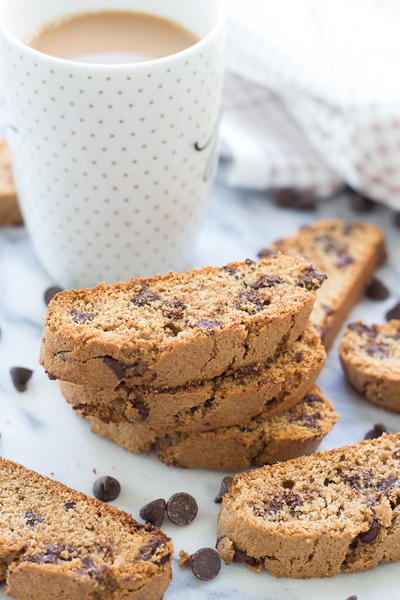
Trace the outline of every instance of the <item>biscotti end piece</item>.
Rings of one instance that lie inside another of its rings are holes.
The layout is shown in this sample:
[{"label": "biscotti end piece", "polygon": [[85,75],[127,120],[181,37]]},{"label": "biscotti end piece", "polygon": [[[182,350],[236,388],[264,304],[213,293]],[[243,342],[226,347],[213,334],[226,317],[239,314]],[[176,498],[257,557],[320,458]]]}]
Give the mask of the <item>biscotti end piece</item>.
[{"label": "biscotti end piece", "polygon": [[158,528],[137,523],[130,515],[29,470],[22,466],[1,458],[0,489],[2,511],[0,523],[1,535],[0,562],[2,580],[6,580],[6,593],[21,600],[53,600],[58,597],[67,600],[85,599],[144,600],[159,600],[167,587],[171,576],[170,566],[173,549],[171,541]]},{"label": "biscotti end piece", "polygon": [[0,143],[0,225],[20,225],[22,222],[22,217],[19,206],[11,168],[11,163],[7,141],[3,140]]},{"label": "biscotti end piece", "polygon": [[303,228],[296,234],[277,241],[270,246],[260,251],[259,256],[267,256],[275,252],[281,252],[293,256],[301,256],[317,265],[322,271],[328,275],[328,279],[317,294],[317,299],[310,319],[320,332],[326,349],[330,348],[337,334],[353,307],[361,297],[374,272],[384,261],[386,256],[383,230],[373,225],[361,222],[352,222],[335,219],[317,221],[309,226]]},{"label": "biscotti end piece", "polygon": [[400,414],[400,320],[392,320],[385,324],[377,325],[367,325],[360,321],[349,324],[343,336],[340,347],[340,357],[343,369],[351,385],[367,399],[378,406]]},{"label": "biscotti end piece", "polygon": [[375,567],[381,563],[400,560],[400,433],[333,450],[258,469],[235,477],[229,492],[223,498],[219,519],[217,546],[225,562],[239,561],[259,569],[266,568],[276,576],[302,578],[332,576],[340,572],[356,572]]},{"label": "biscotti end piece", "polygon": [[[184,386],[168,390],[158,390],[139,386],[131,388],[120,384],[115,390],[103,389],[93,389],[65,382],[61,382],[61,390],[67,400],[80,415],[97,417],[104,423],[131,423],[138,426],[138,435],[142,439],[141,431],[153,432],[152,440],[172,431],[187,431],[193,433],[238,424],[244,424],[257,414],[263,413],[264,418],[280,413],[294,406],[313,386],[325,362],[326,355],[319,336],[313,327],[309,324],[304,332],[288,351],[284,351],[264,363],[241,369],[195,386]],[[132,438],[136,437],[132,426]]]},{"label": "biscotti end piece", "polygon": [[338,418],[329,400],[315,387],[302,401],[289,411],[270,418],[260,416],[251,420],[248,424],[223,428],[197,433],[175,433],[159,436],[150,428],[141,425],[105,423],[95,418],[89,418],[93,432],[116,443],[131,452],[150,451],[154,444],[160,460],[171,466],[219,470],[227,472],[236,472],[254,465],[259,465],[284,460],[315,451],[322,438],[332,429]]},{"label": "biscotti end piece", "polygon": [[279,255],[256,263],[250,260],[221,267],[209,267],[180,274],[174,273],[107,286],[102,285],[84,290],[68,290],[59,294],[50,302],[45,324],[41,361],[47,372],[55,378],[95,387],[115,387],[120,380],[135,385],[147,384],[153,387],[175,387],[216,377],[228,369],[236,369],[268,359],[280,349],[291,346],[304,329],[315,300],[315,294],[326,277],[303,259]]}]

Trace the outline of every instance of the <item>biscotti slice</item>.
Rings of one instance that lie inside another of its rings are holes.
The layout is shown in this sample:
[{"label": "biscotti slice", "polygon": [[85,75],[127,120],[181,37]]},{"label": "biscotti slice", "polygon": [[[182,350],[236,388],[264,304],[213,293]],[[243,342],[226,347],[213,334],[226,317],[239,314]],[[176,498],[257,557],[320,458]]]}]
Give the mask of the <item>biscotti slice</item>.
[{"label": "biscotti slice", "polygon": [[340,357],[343,369],[351,385],[371,402],[382,408],[400,413],[400,320],[392,320],[385,324],[369,326],[360,321],[349,324],[343,336],[340,346]]},{"label": "biscotti slice", "polygon": [[275,354],[279,348],[290,347],[303,331],[315,300],[315,292],[326,278],[303,259],[280,255],[256,262],[233,263],[223,267],[209,267],[180,274],[173,273],[148,279],[138,279],[109,286],[102,285],[84,290],[70,290],[57,294],[50,303],[45,324],[41,356],[41,362],[51,377],[94,387],[115,387],[120,380],[130,385],[143,385],[176,387],[216,377],[228,369],[236,369],[265,360]]},{"label": "biscotti slice", "polygon": [[361,222],[348,222],[336,219],[318,221],[309,226],[303,228],[296,234],[277,241],[270,246],[260,251],[259,256],[268,256],[277,251],[294,256],[301,256],[314,263],[328,275],[328,279],[317,295],[317,299],[310,319],[320,332],[325,348],[330,348],[337,334],[353,307],[361,297],[374,272],[385,261],[384,231],[376,226]]},{"label": "biscotti slice", "polygon": [[[270,418],[256,417],[248,425],[227,427],[200,433],[175,433],[155,439],[155,447],[160,459],[168,465],[191,468],[195,467],[230,472],[236,472],[254,465],[260,465],[288,459],[313,452],[318,446],[323,437],[331,430],[338,418],[329,400],[323,396],[318,388],[313,388],[312,392],[293,408],[286,412]],[[96,419],[91,419],[92,430],[102,436],[115,442],[126,449],[135,452],[138,439],[144,442],[145,432],[133,433],[131,424],[105,424]]]},{"label": "biscotti slice", "polygon": [[6,141],[2,140],[0,143],[0,225],[18,225],[22,223],[22,217],[17,198],[16,190],[14,185],[10,158],[8,145]]},{"label": "biscotti slice", "polygon": [[71,489],[60,483],[49,479],[10,461],[0,458],[0,502],[1,506],[0,527],[0,579],[6,582],[6,593],[21,600],[159,600],[168,586],[171,575],[172,542],[158,528],[138,523],[128,514]]},{"label": "biscotti slice", "polygon": [[381,563],[400,560],[400,433],[333,450],[258,469],[235,477],[230,491],[224,496],[219,517],[217,545],[222,558],[228,563],[236,560],[257,569],[266,568],[276,576],[302,578],[332,576],[340,572],[356,572],[375,567]]},{"label": "biscotti slice", "polygon": [[184,431],[197,432],[246,422],[259,413],[263,412],[265,418],[289,409],[305,395],[314,384],[325,362],[326,355],[318,334],[312,326],[308,325],[305,331],[289,350],[279,353],[276,357],[253,367],[246,367],[229,375],[219,377],[197,385],[165,390],[141,387],[130,388],[121,384],[114,390],[96,389],[65,382],[61,382],[62,393],[71,405],[83,416],[94,416],[106,423],[133,423],[154,428],[155,438],[169,431]]}]

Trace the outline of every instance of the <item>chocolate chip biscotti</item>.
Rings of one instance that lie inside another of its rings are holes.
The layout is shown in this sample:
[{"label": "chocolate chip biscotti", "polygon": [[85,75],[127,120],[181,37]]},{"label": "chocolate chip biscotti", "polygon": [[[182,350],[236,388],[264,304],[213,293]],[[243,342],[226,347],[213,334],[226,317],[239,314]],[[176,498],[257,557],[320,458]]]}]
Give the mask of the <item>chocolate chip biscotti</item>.
[{"label": "chocolate chip biscotti", "polygon": [[326,355],[318,334],[312,326],[308,325],[305,331],[289,350],[283,352],[263,363],[241,369],[232,373],[195,385],[166,390],[160,390],[138,386],[131,389],[122,383],[115,390],[89,388],[66,382],[61,382],[61,389],[64,396],[73,407],[83,416],[94,416],[106,423],[133,423],[153,428],[155,438],[170,430],[197,432],[246,422],[259,413],[263,412],[265,418],[289,409],[311,389],[325,362]]},{"label": "chocolate chip biscotti", "polygon": [[381,563],[400,560],[400,433],[337,449],[258,469],[235,477],[229,492],[223,498],[219,519],[217,546],[221,556],[227,563],[238,561],[256,569],[266,568],[276,576],[302,578],[332,576],[340,572],[356,572],[375,567]]},{"label": "chocolate chip biscotti", "polygon": [[368,326],[362,322],[356,322],[349,324],[343,336],[340,346],[340,358],[345,373],[351,385],[371,402],[382,408],[400,413],[400,320],[392,320],[385,324]]},{"label": "chocolate chip biscotti", "polygon": [[21,600],[74,600],[78,599],[87,600],[159,600],[168,586],[171,575],[172,542],[158,528],[138,523],[128,514],[69,488],[58,482],[51,480],[10,461],[0,458],[0,501],[1,505],[0,528],[0,579],[6,582],[6,593]]},{"label": "chocolate chip biscotti", "polygon": [[22,223],[22,217],[19,206],[16,191],[14,184],[12,172],[8,145],[6,141],[2,140],[0,143],[0,225],[18,225]]},{"label": "chocolate chip biscotti", "polygon": [[270,246],[260,251],[259,256],[268,256],[279,251],[291,256],[301,256],[314,263],[328,275],[328,279],[317,295],[317,299],[310,319],[320,332],[325,347],[329,349],[340,328],[343,324],[351,310],[361,297],[374,272],[385,261],[384,233],[380,228],[363,222],[348,222],[336,219],[318,221],[302,229],[296,234],[277,241]]},{"label": "chocolate chip biscotti", "polygon": [[[254,465],[262,465],[292,458],[313,452],[318,446],[323,437],[332,429],[338,417],[334,411],[331,402],[321,394],[318,388],[313,388],[310,394],[306,396],[293,408],[276,416],[267,418],[262,415],[254,418],[248,424],[222,428],[199,433],[173,433],[152,439],[160,459],[168,465],[181,467],[211,469],[232,472],[236,472]],[[138,432],[137,427],[131,424],[105,424],[97,419],[91,418],[92,431],[114,442],[132,452],[137,452],[138,444],[144,445],[149,442],[144,426]],[[147,449],[152,448],[149,443]]]},{"label": "chocolate chip biscotti", "polygon": [[175,387],[216,377],[228,369],[236,369],[265,360],[275,354],[279,348],[290,347],[304,329],[315,300],[315,293],[326,277],[304,260],[282,255],[256,262],[233,263],[223,267],[209,267],[180,274],[173,273],[148,279],[133,280],[109,286],[102,285],[84,290],[70,290],[57,294],[50,303],[44,329],[41,362],[51,377],[94,387],[115,387],[119,381],[125,381],[130,385],[145,385]]}]

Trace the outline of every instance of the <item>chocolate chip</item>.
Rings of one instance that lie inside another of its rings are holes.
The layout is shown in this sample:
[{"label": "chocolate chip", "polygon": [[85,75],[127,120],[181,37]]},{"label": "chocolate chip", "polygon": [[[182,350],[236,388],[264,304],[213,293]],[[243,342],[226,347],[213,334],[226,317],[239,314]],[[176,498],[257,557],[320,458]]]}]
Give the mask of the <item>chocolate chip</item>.
[{"label": "chocolate chip", "polygon": [[124,364],[120,361],[110,356],[105,356],[102,358],[104,363],[111,368],[111,369],[119,380],[124,378],[125,372],[125,368]]},{"label": "chocolate chip", "polygon": [[343,268],[353,263],[354,263],[354,258],[348,254],[346,253],[342,253],[338,258],[336,265],[339,268]]},{"label": "chocolate chip", "polygon": [[395,451],[393,455],[394,457],[395,458],[400,460],[400,449],[399,449]]},{"label": "chocolate chip", "polygon": [[389,490],[395,487],[399,484],[400,484],[400,480],[395,476],[388,476],[390,477],[383,478],[379,480],[376,487],[377,487],[378,491],[384,491]]},{"label": "chocolate chip", "polygon": [[152,501],[148,503],[141,508],[139,513],[141,518],[152,525],[159,527],[163,524],[165,516],[166,508],[166,503],[164,499],[160,498]]},{"label": "chocolate chip", "polygon": [[71,501],[64,504],[64,507],[66,511],[74,509],[76,505],[76,503],[75,501]]},{"label": "chocolate chip", "polygon": [[182,301],[178,300],[179,301],[169,301],[165,302],[162,308],[162,312],[165,317],[169,319],[174,319],[181,320],[184,316],[184,312],[187,307]]},{"label": "chocolate chip", "polygon": [[198,506],[194,497],[187,493],[181,492],[183,493],[176,493],[171,496],[167,502],[166,509],[167,514],[170,520],[177,525],[183,526],[191,523],[195,518],[198,512]]},{"label": "chocolate chip", "polygon": [[349,597],[348,596],[347,600],[358,600],[358,597],[355,595],[353,595]]},{"label": "chocolate chip", "polygon": [[396,212],[396,210],[393,214],[393,218],[392,219],[393,223],[396,227],[400,228],[400,212]]},{"label": "chocolate chip", "polygon": [[274,196],[274,200],[277,206],[285,208],[290,208],[294,206],[296,202],[297,198],[297,191],[293,188],[282,188],[277,190]]},{"label": "chocolate chip", "polygon": [[370,527],[367,531],[360,533],[357,537],[357,538],[361,543],[366,544],[370,544],[374,542],[375,541],[382,526],[381,525],[378,521],[374,520],[373,521]]},{"label": "chocolate chip", "polygon": [[303,359],[303,354],[305,354],[301,351],[299,351],[295,353],[295,355],[294,359],[296,363],[301,363]]},{"label": "chocolate chip", "polygon": [[370,282],[367,287],[365,291],[366,296],[370,299],[375,300],[386,300],[389,296],[389,291],[387,287],[379,278],[375,277]]},{"label": "chocolate chip", "polygon": [[327,278],[326,275],[317,271],[311,266],[304,269],[304,274],[298,278],[298,285],[305,288],[310,291],[318,290],[322,284]]},{"label": "chocolate chip", "polygon": [[360,322],[355,322],[348,324],[347,328],[361,334],[366,333],[369,338],[373,338],[376,337],[377,333],[377,327],[374,325],[368,326],[363,323],[359,321]]},{"label": "chocolate chip", "polygon": [[221,322],[217,320],[213,319],[212,319],[203,318],[198,320],[195,324],[195,326],[208,329],[212,329],[221,326]]},{"label": "chocolate chip", "polygon": [[252,265],[256,264],[255,261],[249,258],[246,258],[244,262],[245,262],[246,265]]},{"label": "chocolate chip", "polygon": [[234,562],[244,563],[254,567],[258,565],[258,560],[255,558],[248,555],[245,551],[236,549],[238,550],[235,550],[234,559],[233,557]]},{"label": "chocolate chip", "polygon": [[373,428],[366,433],[364,438],[365,440],[370,439],[375,439],[381,437],[384,433],[388,433],[388,431],[386,427],[383,423],[378,423],[373,426]]},{"label": "chocolate chip", "polygon": [[386,319],[389,321],[393,319],[399,320],[400,318],[400,302],[399,302],[393,306],[386,314]]},{"label": "chocolate chip", "polygon": [[365,213],[373,211],[375,207],[375,203],[369,198],[349,187],[348,186],[347,190],[350,195],[350,203],[351,207],[355,212],[360,213]]},{"label": "chocolate chip", "polygon": [[143,286],[140,292],[135,296],[130,299],[130,302],[137,306],[142,306],[149,305],[154,302],[161,299],[159,295],[156,293],[149,292],[146,286]]},{"label": "chocolate chip", "polygon": [[264,310],[266,306],[270,305],[270,300],[267,298],[262,298],[259,294],[257,290],[252,289],[248,289],[243,291],[239,293],[237,302],[236,303],[236,307],[240,310],[246,311],[249,309],[253,312],[258,312]]},{"label": "chocolate chip", "polygon": [[376,356],[380,358],[384,358],[388,356],[389,349],[389,345],[384,343],[378,343],[374,344],[371,344],[370,346],[366,348],[366,352],[371,356],[374,357]]},{"label": "chocolate chip", "polygon": [[71,314],[73,318],[73,321],[78,324],[84,324],[88,321],[92,321],[94,319],[94,315],[92,313],[88,313],[82,312],[74,308],[71,309]]},{"label": "chocolate chip", "polygon": [[353,222],[346,222],[343,226],[343,234],[347,235],[352,232],[357,225],[357,223]]},{"label": "chocolate chip", "polygon": [[257,290],[263,288],[270,288],[283,283],[283,281],[281,277],[277,276],[271,276],[265,275],[261,277],[250,286],[252,289]]},{"label": "chocolate chip", "polygon": [[[148,561],[152,559],[157,551],[165,546],[169,542],[169,538],[163,537],[157,537],[152,539],[139,550],[139,554],[135,557],[134,562],[144,561]],[[170,559],[170,554],[167,554],[157,560],[156,564],[161,565],[166,563]]]},{"label": "chocolate chip", "polygon": [[330,306],[326,304],[322,304],[321,306],[325,313],[329,316],[335,313],[335,310]]},{"label": "chocolate chip", "polygon": [[308,404],[321,403],[324,401],[323,400],[320,395],[314,394],[308,394],[303,398],[302,402]]},{"label": "chocolate chip", "polygon": [[139,398],[135,398],[132,402],[133,407],[138,410],[139,415],[143,422],[144,421],[145,421],[149,415],[150,411],[150,408],[148,404],[144,401]]},{"label": "chocolate chip", "polygon": [[274,200],[277,206],[284,208],[292,208],[304,211],[315,210],[317,205],[317,200],[316,195],[313,190],[297,190],[293,188],[281,188],[275,193]]},{"label": "chocolate chip", "polygon": [[225,494],[229,491],[232,484],[233,478],[232,476],[226,476],[222,479],[219,491],[217,495],[214,500],[215,503],[221,503],[223,498]]},{"label": "chocolate chip", "polygon": [[44,294],[44,301],[46,305],[48,305],[54,296],[58,293],[63,291],[63,289],[57,286],[52,286],[47,289]]},{"label": "chocolate chip", "polygon": [[76,571],[78,574],[87,575],[100,583],[104,582],[104,572],[107,567],[105,566],[98,567],[87,557],[81,558],[82,567]]},{"label": "chocolate chip", "polygon": [[108,476],[104,476],[99,478],[94,482],[93,487],[93,493],[96,498],[102,501],[107,502],[114,500],[119,496],[121,489],[120,483],[115,478]]},{"label": "chocolate chip", "polygon": [[265,258],[273,256],[277,254],[278,254],[278,250],[276,249],[265,247],[258,252],[258,257],[263,258]]},{"label": "chocolate chip", "polygon": [[44,518],[35,514],[32,510],[27,510],[29,511],[26,511],[24,517],[25,515],[26,522],[28,526],[33,528],[36,524],[44,521]]},{"label": "chocolate chip", "polygon": [[15,388],[20,392],[24,392],[27,388],[27,384],[31,377],[34,372],[30,369],[22,367],[11,367],[10,372],[11,378]]},{"label": "chocolate chip", "polygon": [[221,560],[217,551],[211,548],[206,547],[198,550],[190,557],[190,565],[194,575],[198,578],[205,581],[213,579],[217,576],[221,568]]},{"label": "chocolate chip", "polygon": [[235,275],[237,272],[237,268],[230,265],[226,265],[222,267],[224,271],[225,271],[231,275]]},{"label": "chocolate chip", "polygon": [[36,563],[41,564],[53,564],[57,562],[60,558],[60,554],[66,550],[69,551],[73,551],[76,549],[71,546],[66,546],[62,544],[49,544],[46,549],[46,551],[42,553],[38,553],[30,556],[26,556],[25,560]]}]

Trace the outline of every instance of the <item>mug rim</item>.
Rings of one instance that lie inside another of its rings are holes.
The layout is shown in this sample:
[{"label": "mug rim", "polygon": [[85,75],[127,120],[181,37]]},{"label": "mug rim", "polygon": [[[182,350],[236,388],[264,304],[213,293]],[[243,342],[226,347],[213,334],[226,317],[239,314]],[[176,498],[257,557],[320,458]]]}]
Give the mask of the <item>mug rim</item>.
[{"label": "mug rim", "polygon": [[211,39],[224,29],[226,22],[227,9],[226,8],[226,0],[213,0],[217,10],[216,22],[208,33],[203,37],[193,44],[184,49],[169,55],[153,59],[138,62],[126,63],[93,63],[81,61],[75,61],[70,59],[58,57],[40,51],[30,46],[22,41],[10,31],[6,24],[5,15],[6,11],[12,0],[8,0],[3,6],[1,11],[2,17],[0,21],[0,31],[3,37],[10,42],[20,50],[42,61],[46,60],[52,64],[60,66],[66,66],[72,69],[85,70],[89,67],[98,71],[108,71],[116,69],[122,71],[145,69],[156,66],[165,64],[172,60],[184,58],[197,51],[208,44]]}]

